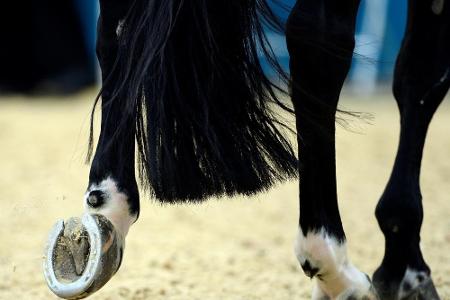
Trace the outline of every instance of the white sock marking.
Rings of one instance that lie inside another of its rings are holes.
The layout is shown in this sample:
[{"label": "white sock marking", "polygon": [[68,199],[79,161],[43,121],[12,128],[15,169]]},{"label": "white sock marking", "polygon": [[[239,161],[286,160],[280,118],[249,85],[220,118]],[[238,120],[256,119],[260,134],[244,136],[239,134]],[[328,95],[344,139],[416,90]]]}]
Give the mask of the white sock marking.
[{"label": "white sock marking", "polygon": [[[98,185],[94,184],[89,187],[85,195],[84,200],[85,211],[92,213],[96,213],[101,214],[108,218],[120,234],[125,238],[131,225],[137,220],[137,215],[130,214],[129,207],[127,200],[127,195],[118,191],[117,184],[110,176],[99,184]],[[88,205],[87,201],[90,191],[98,190],[103,192],[105,196],[105,203],[98,208],[94,208]]]},{"label": "white sock marking", "polygon": [[429,275],[425,272],[416,270],[410,267],[408,267],[402,280],[400,284],[400,286],[398,294],[398,299],[402,299],[408,295],[411,291],[416,289],[423,281],[429,277]]},{"label": "white sock marking", "polygon": [[319,299],[325,295],[333,299],[344,299],[351,295],[365,295],[370,296],[370,289],[371,285],[365,274],[356,269],[348,260],[345,242],[341,243],[335,238],[326,233],[324,229],[314,232],[308,232],[305,237],[300,228],[295,245],[295,253],[301,265],[304,265],[307,260],[313,268],[319,268],[318,276],[314,278],[316,286],[313,292],[313,299]]}]

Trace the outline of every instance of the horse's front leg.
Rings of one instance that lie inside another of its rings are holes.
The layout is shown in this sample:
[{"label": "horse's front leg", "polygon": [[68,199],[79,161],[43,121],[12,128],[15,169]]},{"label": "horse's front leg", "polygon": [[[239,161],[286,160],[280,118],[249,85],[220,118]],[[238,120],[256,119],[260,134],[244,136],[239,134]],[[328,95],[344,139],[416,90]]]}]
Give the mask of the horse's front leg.
[{"label": "horse's front leg", "polygon": [[423,257],[420,245],[420,233],[423,217],[422,197],[420,186],[420,175],[422,155],[428,128],[433,116],[446,94],[450,86],[450,3],[441,1],[409,0],[408,24],[396,65],[393,90],[400,111],[401,121],[400,140],[393,170],[384,192],[377,206],[376,217],[385,238],[385,254],[382,262],[374,275],[374,283],[382,299],[391,300],[421,299],[434,300],[439,298],[431,278],[431,272]]},{"label": "horse's front leg", "polygon": [[368,277],[353,266],[347,257],[346,240],[339,213],[336,182],[335,147],[335,117],[340,92],[350,66],[354,44],[354,26],[359,0],[338,1],[330,0],[298,0],[289,18],[287,26],[287,40],[291,58],[290,65],[292,80],[292,98],[296,112],[300,168],[300,226],[295,251],[298,259],[306,275],[314,279],[313,299],[377,299]]},{"label": "horse's front leg", "polygon": [[100,63],[103,84],[102,88],[101,129],[99,140],[90,171],[88,188],[84,199],[86,211],[93,213],[99,213],[106,216],[123,236],[127,234],[129,227],[137,218],[139,211],[139,196],[135,176],[135,111],[129,111],[125,98],[122,94],[126,92],[126,88],[121,89],[119,93],[117,87],[120,83],[118,78],[120,70],[120,66],[114,66],[117,55],[120,29],[118,27],[128,8],[127,1],[113,1],[101,0],[101,12],[98,25],[97,55]]},{"label": "horse's front leg", "polygon": [[127,110],[124,98],[119,94],[112,97],[117,83],[117,70],[113,71],[118,49],[118,26],[128,10],[127,1],[100,0],[101,12],[98,24],[97,52],[102,72],[103,87],[102,94],[102,119],[100,136],[90,171],[88,188],[84,198],[85,213],[82,218],[72,218],[67,221],[59,221],[51,231],[44,268],[45,277],[50,288],[58,296],[69,299],[86,297],[100,288],[115,274],[120,266],[123,254],[125,238],[131,225],[137,220],[139,211],[139,198],[135,175],[135,138],[134,113]]}]

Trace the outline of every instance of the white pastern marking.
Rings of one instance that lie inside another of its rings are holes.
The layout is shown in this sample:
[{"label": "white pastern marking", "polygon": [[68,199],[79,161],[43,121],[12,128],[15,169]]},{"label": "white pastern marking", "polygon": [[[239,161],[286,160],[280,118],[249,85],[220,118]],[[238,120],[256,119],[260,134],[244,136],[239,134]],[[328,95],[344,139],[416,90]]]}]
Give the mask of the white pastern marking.
[{"label": "white pastern marking", "polygon": [[313,299],[320,299],[325,295],[333,299],[344,299],[351,295],[368,295],[371,285],[365,274],[356,269],[348,260],[346,246],[345,242],[341,243],[335,238],[326,233],[324,229],[313,232],[308,232],[305,237],[300,228],[295,245],[295,253],[300,264],[304,265],[307,260],[313,268],[319,268],[318,276],[314,278],[316,286],[313,291]]},{"label": "white pastern marking", "polygon": [[427,273],[423,271],[419,271],[409,267],[406,270],[405,274],[400,284],[399,294],[398,295],[398,299],[402,299],[408,295],[413,290],[414,290],[429,277]]},{"label": "white pastern marking", "polygon": [[[108,218],[120,234],[125,238],[131,226],[137,219],[137,215],[130,214],[128,202],[127,203],[128,196],[118,190],[116,183],[110,176],[99,184],[98,185],[94,184],[89,187],[84,197],[84,201],[85,211],[92,213],[96,213],[101,214]],[[90,191],[98,190],[103,192],[105,196],[105,203],[98,208],[94,208],[88,205],[87,201]]]}]

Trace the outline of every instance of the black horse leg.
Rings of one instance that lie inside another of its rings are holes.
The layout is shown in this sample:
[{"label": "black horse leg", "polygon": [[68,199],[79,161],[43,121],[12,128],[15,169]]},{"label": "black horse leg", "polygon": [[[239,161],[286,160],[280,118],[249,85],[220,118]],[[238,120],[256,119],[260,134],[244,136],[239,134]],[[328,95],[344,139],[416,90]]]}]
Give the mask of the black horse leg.
[{"label": "black horse leg", "polygon": [[450,85],[450,5],[441,1],[410,0],[407,27],[401,50],[397,59],[393,90],[400,111],[401,121],[401,129],[399,147],[391,176],[384,192],[376,208],[376,216],[385,237],[385,254],[381,265],[374,274],[374,282],[382,299],[439,299],[430,277],[430,270],[423,258],[420,247],[420,231],[423,218],[422,198],[419,181],[422,153],[429,123],[448,90]]},{"label": "black horse leg", "polygon": [[84,199],[86,214],[81,218],[72,218],[64,222],[59,220],[51,231],[43,270],[48,284],[54,293],[61,297],[70,299],[86,297],[102,287],[117,271],[120,266],[124,248],[125,238],[131,225],[137,220],[139,211],[139,198],[135,175],[135,137],[134,112],[127,111],[122,95],[112,96],[113,91],[118,83],[114,66],[118,51],[119,24],[126,14],[129,5],[128,1],[118,0],[100,0],[101,13],[98,24],[97,52],[102,72],[103,85],[102,94],[102,117],[100,137],[90,171],[89,184]]},{"label": "black horse leg", "polygon": [[295,250],[298,259],[307,276],[315,279],[313,299],[375,299],[368,277],[353,266],[347,257],[345,236],[339,213],[336,184],[335,145],[335,118],[340,91],[349,70],[354,47],[355,20],[359,4],[358,0],[335,1],[331,0],[298,0],[289,18],[287,26],[287,41],[291,59],[290,64],[292,83],[292,98],[296,112],[300,166],[300,227]]},{"label": "black horse leg", "polygon": [[87,210],[105,215],[124,236],[127,232],[129,227],[137,218],[139,211],[139,198],[135,175],[135,129],[133,112],[127,112],[125,101],[118,94],[113,98],[113,90],[118,83],[117,77],[117,69],[113,70],[118,50],[118,29],[120,21],[124,18],[129,6],[129,1],[121,1],[100,0],[101,11],[98,23],[97,53],[102,73],[103,86],[102,95],[102,119],[100,136],[90,172],[88,190],[85,197]]}]

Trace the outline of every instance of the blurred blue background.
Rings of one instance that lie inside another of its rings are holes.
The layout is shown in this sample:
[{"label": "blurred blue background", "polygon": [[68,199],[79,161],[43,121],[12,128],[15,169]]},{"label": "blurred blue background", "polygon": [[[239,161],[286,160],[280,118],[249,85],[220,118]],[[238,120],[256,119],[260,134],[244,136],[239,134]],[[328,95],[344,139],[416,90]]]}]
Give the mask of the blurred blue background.
[{"label": "blurred blue background", "polygon": [[[386,86],[391,83],[396,56],[399,50],[405,27],[407,10],[407,0],[401,0],[391,1],[387,0],[362,0],[358,16],[357,23],[356,42],[355,53],[351,70],[347,82],[353,91],[368,93],[375,92],[379,86]],[[283,67],[288,71],[289,58],[288,53],[286,48],[285,37],[274,32],[269,31],[269,39]],[[288,13],[284,8],[277,5],[271,5],[278,15],[285,19]],[[282,3],[289,7],[294,6],[295,0],[283,0]],[[264,66],[267,72],[272,73],[267,64],[263,59]]]},{"label": "blurred blue background", "polygon": [[99,8],[98,1],[88,0],[73,0],[75,8],[77,11],[80,18],[80,24],[84,33],[86,49],[92,62],[96,63],[95,46],[96,42],[97,20],[99,12]]},{"label": "blurred blue background", "polygon": [[[44,53],[67,53],[66,58],[60,58],[53,71],[41,75],[37,74],[28,86],[28,90],[19,91],[25,93],[36,90],[50,90],[54,87],[63,86],[56,90],[73,92],[91,85],[98,81],[98,66],[95,54],[96,26],[99,11],[98,1],[88,0],[72,0],[65,3],[64,12],[71,10],[70,14],[63,17],[60,13],[62,8],[55,8],[53,12],[38,10],[39,6],[30,11],[38,25],[42,24],[43,19],[48,20],[45,28],[36,29],[37,25],[30,25],[23,32],[35,37],[36,43],[31,48],[34,52],[31,56],[36,58],[34,73],[43,72],[42,61],[52,61],[56,65],[56,60],[48,54],[46,58]],[[401,42],[405,26],[407,9],[407,0],[362,0],[357,21],[356,47],[353,64],[346,85],[353,91],[367,93],[375,92],[381,87],[390,85],[395,61]],[[289,59],[284,36],[268,30],[269,40],[282,66],[288,71]],[[272,0],[282,2],[282,6],[271,3],[273,9],[281,18],[286,19],[290,9],[294,4],[296,0]],[[29,70],[30,63],[22,66],[12,63],[10,69],[4,68],[4,77],[12,78],[11,74],[16,71],[18,80],[24,81],[22,74]],[[24,47],[17,44],[16,48],[7,49],[4,61],[14,61],[10,59]],[[73,50],[73,45],[81,45],[84,50],[78,51],[78,61],[69,50]],[[62,24],[70,19],[77,19],[72,21],[77,27],[71,31]],[[264,68],[267,73],[274,75],[264,58],[260,57]],[[64,35],[68,40],[62,41],[56,34],[51,35],[52,30]],[[8,89],[8,85],[1,82],[0,77],[0,93]],[[56,0],[44,0],[56,7]],[[75,66],[85,66],[80,70]],[[9,43],[12,48],[16,43]],[[49,14],[46,16],[36,14]],[[43,54],[40,58],[38,53]],[[22,11],[19,6],[17,10]]]}]

